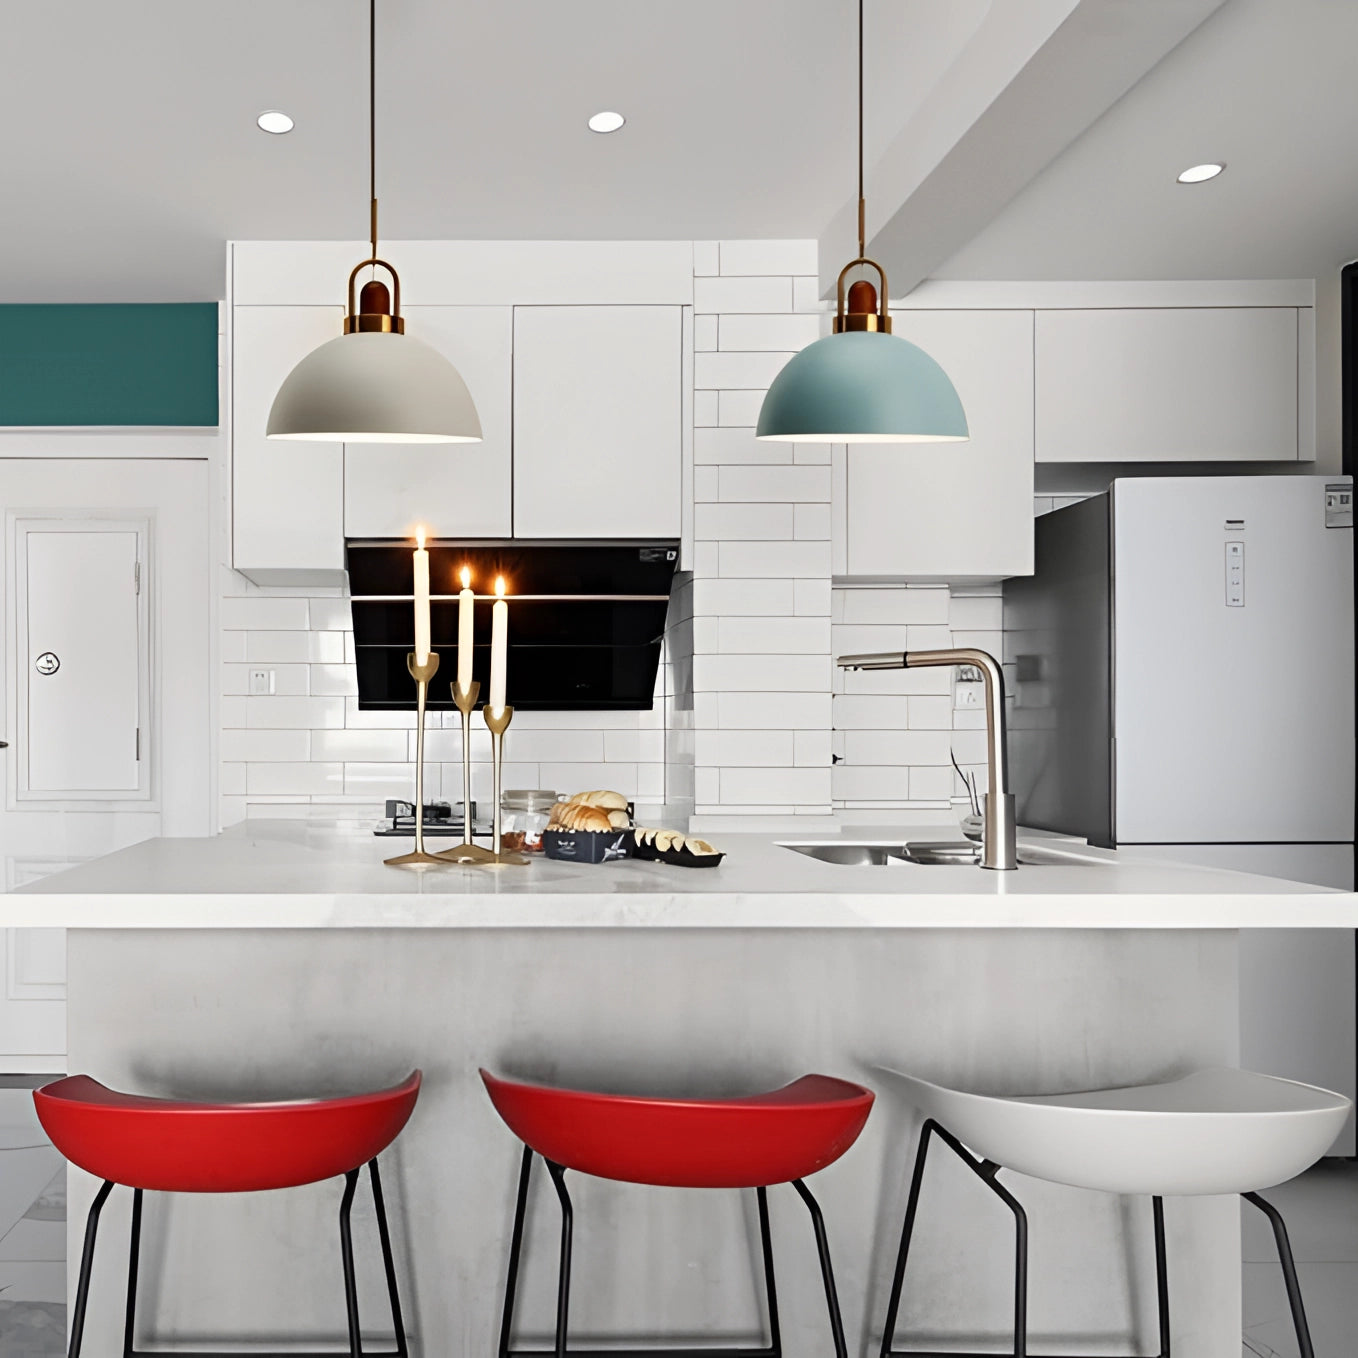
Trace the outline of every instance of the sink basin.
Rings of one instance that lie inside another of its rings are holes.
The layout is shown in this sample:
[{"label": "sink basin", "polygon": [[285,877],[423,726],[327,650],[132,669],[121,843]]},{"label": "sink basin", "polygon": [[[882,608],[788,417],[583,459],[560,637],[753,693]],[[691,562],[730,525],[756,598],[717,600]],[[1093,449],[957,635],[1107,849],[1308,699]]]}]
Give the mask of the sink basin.
[{"label": "sink basin", "polygon": [[818,844],[791,844],[781,846],[823,862],[844,865],[885,865],[892,859],[901,860],[904,856],[906,848],[902,845],[891,846],[831,843]]},{"label": "sink basin", "polygon": [[[838,842],[786,844],[782,847],[826,863],[851,866],[875,865],[978,866],[980,846],[972,840],[930,842],[916,841],[905,844],[861,844]],[[1074,849],[1029,845],[1019,847],[1018,860],[1019,865],[1064,865],[1087,864],[1098,861],[1082,855]]]}]

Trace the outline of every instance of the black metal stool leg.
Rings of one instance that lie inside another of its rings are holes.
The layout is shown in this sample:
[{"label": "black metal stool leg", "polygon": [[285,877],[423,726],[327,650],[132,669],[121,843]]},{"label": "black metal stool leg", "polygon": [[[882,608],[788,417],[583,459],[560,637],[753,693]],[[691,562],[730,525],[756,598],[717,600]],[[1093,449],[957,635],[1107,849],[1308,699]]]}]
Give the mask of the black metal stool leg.
[{"label": "black metal stool leg", "polygon": [[1241,1196],[1265,1214],[1272,1227],[1282,1269],[1301,1358],[1315,1358],[1294,1260],[1285,1223],[1279,1211],[1257,1193],[1249,1192]]},{"label": "black metal stool leg", "polygon": [[359,1170],[355,1169],[345,1173],[345,1185],[339,1213],[340,1238],[346,1302],[350,1358],[362,1358],[362,1348],[356,1279],[352,1241],[351,1211],[359,1175]]},{"label": "black metal stool leg", "polygon": [[139,1188],[134,1190],[130,1235],[123,1354],[123,1358],[130,1358],[134,1351],[135,1313],[138,1278],[143,1191]]},{"label": "black metal stool leg", "polygon": [[1163,1199],[1158,1196],[1152,1198],[1157,1288],[1157,1306],[1159,1337],[1159,1358],[1171,1358],[1171,1344],[1166,1243],[1164,1222]]},{"label": "black metal stool leg", "polygon": [[534,1152],[525,1144],[523,1151],[511,1241],[498,1351],[499,1358],[507,1358],[510,1352],[513,1317],[528,1192]]},{"label": "black metal stool leg", "polygon": [[1028,1230],[1026,1213],[1018,1199],[996,1180],[1001,1167],[990,1161],[977,1160],[956,1138],[933,1119],[929,1119],[923,1124],[907,1207],[906,1218],[891,1291],[886,1324],[883,1336],[881,1358],[902,1354],[891,1347],[903,1284],[904,1273],[914,1226],[930,1137],[936,1135],[1009,1209],[1015,1220],[1015,1280],[1013,1352],[1016,1358],[1027,1358],[1027,1308]]},{"label": "black metal stool leg", "polygon": [[114,1185],[112,1181],[105,1180],[96,1194],[88,1215],[80,1267],[76,1296],[71,1318],[68,1358],[78,1358],[81,1348],[98,1222],[103,1207]]},{"label": "black metal stool leg", "polygon": [[573,1227],[573,1211],[571,1201],[564,1182],[564,1167],[549,1160],[545,1161],[560,1202],[562,1214],[559,1279],[554,1350],[556,1358],[565,1358],[567,1350],[567,1338]]},{"label": "black metal stool leg", "polygon": [[781,1358],[781,1332],[767,1201],[767,1189],[761,1186],[756,1189],[759,1217],[760,1236],[769,1322],[770,1342],[768,1351],[772,1358]]},{"label": "black metal stool leg", "polygon": [[408,1358],[408,1346],[399,1297],[398,1283],[377,1159],[374,1157],[368,1165],[393,1323],[396,1351],[400,1358]]},{"label": "black metal stool leg", "polygon": [[889,1358],[903,1288],[903,1283],[917,1212],[920,1193],[930,1141],[937,1124],[927,1119],[922,1128],[910,1187],[902,1233],[893,1275],[881,1346],[881,1358]]},{"label": "black metal stool leg", "polygon": [[823,1280],[831,1326],[836,1358],[847,1358],[847,1349],[832,1268],[827,1237],[821,1212],[815,1199],[802,1180],[796,1179],[791,1182],[806,1205],[811,1216]]}]

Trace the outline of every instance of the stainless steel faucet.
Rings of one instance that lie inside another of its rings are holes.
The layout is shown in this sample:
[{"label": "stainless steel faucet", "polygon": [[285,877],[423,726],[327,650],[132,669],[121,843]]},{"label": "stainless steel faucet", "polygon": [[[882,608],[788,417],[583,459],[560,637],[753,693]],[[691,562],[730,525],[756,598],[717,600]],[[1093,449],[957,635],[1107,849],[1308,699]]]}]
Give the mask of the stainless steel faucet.
[{"label": "stainless steel faucet", "polygon": [[857,670],[885,670],[906,668],[948,666],[975,666],[981,673],[984,681],[988,766],[988,790],[983,799],[982,810],[983,823],[980,866],[996,870],[1017,869],[1015,798],[1008,790],[1007,747],[1003,676],[999,663],[987,652],[969,647],[920,651],[848,655],[839,657],[836,662],[841,668]]}]

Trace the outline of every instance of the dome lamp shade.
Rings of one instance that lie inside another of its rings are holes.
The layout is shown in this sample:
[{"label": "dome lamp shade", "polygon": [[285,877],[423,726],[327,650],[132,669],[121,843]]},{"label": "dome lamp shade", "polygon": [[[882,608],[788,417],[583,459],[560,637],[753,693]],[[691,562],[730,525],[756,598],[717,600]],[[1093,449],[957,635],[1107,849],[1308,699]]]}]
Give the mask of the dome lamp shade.
[{"label": "dome lamp shade", "polygon": [[[399,280],[388,264],[370,259],[355,267],[349,281],[349,310],[343,334],[323,344],[300,361],[284,381],[273,402],[266,431],[269,438],[357,443],[453,443],[481,441],[483,431],[467,385],[455,367],[431,346],[404,334],[404,321],[399,312]],[[396,300],[393,308],[386,285],[374,280],[364,285],[358,309],[353,306],[354,280],[359,270],[371,264],[385,268],[392,276]]]},{"label": "dome lamp shade", "polygon": [[[860,256],[839,273],[834,332],[803,349],[785,365],[769,388],[759,414],[756,437],[768,441],[858,443],[952,442],[969,439],[965,411],[951,380],[939,363],[920,347],[891,333],[891,320],[885,299],[887,283],[882,266]],[[879,307],[876,288],[867,280],[856,281],[845,296],[845,275],[859,264],[876,268],[882,282],[882,300]]]}]

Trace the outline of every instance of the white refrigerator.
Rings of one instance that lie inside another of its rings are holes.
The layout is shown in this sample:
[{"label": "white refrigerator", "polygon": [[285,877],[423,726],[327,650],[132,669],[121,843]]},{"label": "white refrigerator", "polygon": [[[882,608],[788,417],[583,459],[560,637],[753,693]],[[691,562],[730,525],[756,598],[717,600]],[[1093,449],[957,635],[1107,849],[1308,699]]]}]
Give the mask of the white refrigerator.
[{"label": "white refrigerator", "polygon": [[[1106,493],[1038,518],[1034,576],[1005,582],[1004,639],[1012,767],[1020,824],[1075,834],[1134,856],[1211,864],[1350,889],[1354,888],[1355,746],[1353,487],[1348,477],[1258,475],[1119,478]],[[1243,932],[1241,942],[1242,1064],[1355,1094],[1358,1066],[1353,932],[1297,930]],[[1335,1153],[1356,1151],[1352,1121]]]}]

